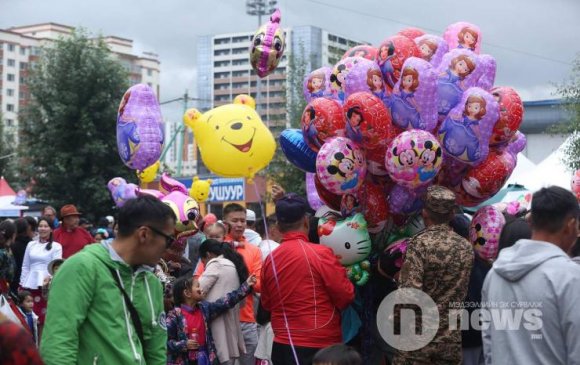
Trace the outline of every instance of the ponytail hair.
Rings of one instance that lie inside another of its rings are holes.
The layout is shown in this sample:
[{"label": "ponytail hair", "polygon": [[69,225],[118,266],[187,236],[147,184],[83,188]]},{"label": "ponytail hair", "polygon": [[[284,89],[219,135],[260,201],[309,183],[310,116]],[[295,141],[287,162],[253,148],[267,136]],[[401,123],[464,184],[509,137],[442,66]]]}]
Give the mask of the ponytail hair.
[{"label": "ponytail hair", "polygon": [[9,240],[13,237],[16,232],[16,227],[14,223],[10,220],[6,220],[1,222],[0,223],[0,248],[7,248],[6,245]]},{"label": "ponytail hair", "polygon": [[51,232],[48,239],[48,242],[45,248],[48,251],[52,250],[54,224],[54,221],[50,218],[46,216],[42,216],[38,221],[38,223],[39,225],[41,221],[45,221],[51,229]]},{"label": "ponytail hair", "polygon": [[199,256],[203,258],[207,258],[209,252],[217,256],[221,255],[230,261],[235,265],[238,276],[240,283],[240,285],[246,281],[249,276],[249,272],[247,267],[244,261],[242,256],[231,247],[229,243],[223,243],[216,240],[210,239],[206,239],[202,244],[199,249]]}]

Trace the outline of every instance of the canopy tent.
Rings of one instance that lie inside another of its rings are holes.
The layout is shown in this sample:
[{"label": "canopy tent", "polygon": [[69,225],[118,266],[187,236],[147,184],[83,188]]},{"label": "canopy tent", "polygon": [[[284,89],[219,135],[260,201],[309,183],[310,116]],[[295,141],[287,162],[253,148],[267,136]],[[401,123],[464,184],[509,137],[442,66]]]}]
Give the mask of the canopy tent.
[{"label": "canopy tent", "polygon": [[517,165],[504,186],[503,189],[507,188],[510,185],[523,185],[522,181],[522,177],[532,171],[536,168],[536,164],[529,160],[526,156],[521,153],[518,153],[517,158]]},{"label": "canopy tent", "polygon": [[11,188],[5,178],[3,176],[1,177],[0,178],[0,197],[3,196],[14,196],[16,195],[15,191]]},{"label": "canopy tent", "polygon": [[0,217],[20,217],[23,210],[27,210],[30,209],[26,206],[18,205],[11,204],[16,200],[16,195],[8,195],[4,196],[0,196]]},{"label": "canopy tent", "polygon": [[501,202],[506,203],[517,201],[525,197],[525,195],[532,193],[527,189],[520,185],[508,185],[500,190],[496,195],[482,203],[474,207],[464,207],[463,210],[468,213],[474,213],[482,207],[499,203]]},{"label": "canopy tent", "polygon": [[572,173],[563,162],[563,158],[565,157],[565,149],[571,139],[568,139],[556,150],[545,159],[537,165],[534,169],[523,174],[517,179],[517,183],[523,185],[529,190],[533,192],[540,190],[543,187],[554,185],[570,190],[571,184]]}]

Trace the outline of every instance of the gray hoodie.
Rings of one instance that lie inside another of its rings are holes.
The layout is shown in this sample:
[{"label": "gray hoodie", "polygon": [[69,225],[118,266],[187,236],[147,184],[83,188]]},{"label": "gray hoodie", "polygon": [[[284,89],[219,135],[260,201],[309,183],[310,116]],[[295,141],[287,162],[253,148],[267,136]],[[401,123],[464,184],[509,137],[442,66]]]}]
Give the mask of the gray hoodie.
[{"label": "gray hoodie", "polygon": [[[515,245],[502,251],[487,276],[483,286],[482,295],[482,302],[495,309],[490,309],[493,321],[483,320],[484,324],[482,329],[484,350],[486,364],[544,364],[548,365],[565,364],[580,364],[580,266],[572,261],[565,252],[555,245],[547,242],[528,240],[519,240]],[[522,320],[514,326],[505,326],[506,314]],[[503,324],[498,320],[498,316],[504,316]],[[484,322],[490,325],[487,329]]]}]

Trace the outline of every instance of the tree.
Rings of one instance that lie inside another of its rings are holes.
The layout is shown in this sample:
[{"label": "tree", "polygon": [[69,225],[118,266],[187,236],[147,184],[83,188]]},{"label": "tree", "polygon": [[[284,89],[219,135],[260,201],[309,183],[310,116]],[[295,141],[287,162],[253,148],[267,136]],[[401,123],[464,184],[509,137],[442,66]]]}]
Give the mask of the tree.
[{"label": "tree", "polygon": [[565,148],[565,156],[564,161],[567,166],[574,170],[580,169],[580,53],[573,63],[572,72],[568,80],[558,86],[558,94],[562,96],[564,106],[568,113],[569,118],[569,123],[559,125],[551,131],[556,133],[571,134],[571,142]]},{"label": "tree", "polygon": [[[304,56],[303,48],[301,53],[293,53],[288,56],[288,66],[286,94],[286,109],[290,128],[300,128],[300,123],[302,114],[307,104],[302,93],[303,87],[303,82],[308,64]],[[269,178],[284,187],[286,191],[296,193],[305,196],[305,173],[290,163],[284,155],[280,147],[279,136],[277,136],[278,141],[275,155],[267,170],[267,174]]]},{"label": "tree", "polygon": [[9,182],[13,184],[16,180],[15,169],[15,149],[13,148],[14,144],[14,135],[6,130],[3,121],[2,115],[0,113],[0,176],[3,176]]},{"label": "tree", "polygon": [[131,180],[136,176],[124,166],[118,154],[116,144],[116,125],[117,107],[127,86],[128,74],[100,38],[91,40],[84,31],[78,31],[42,50],[42,55],[32,71],[30,81],[31,103],[20,116],[21,132],[21,164],[23,177],[35,181],[33,194],[57,206],[73,203],[92,219],[111,213],[113,206],[107,187],[107,182],[116,175]]}]

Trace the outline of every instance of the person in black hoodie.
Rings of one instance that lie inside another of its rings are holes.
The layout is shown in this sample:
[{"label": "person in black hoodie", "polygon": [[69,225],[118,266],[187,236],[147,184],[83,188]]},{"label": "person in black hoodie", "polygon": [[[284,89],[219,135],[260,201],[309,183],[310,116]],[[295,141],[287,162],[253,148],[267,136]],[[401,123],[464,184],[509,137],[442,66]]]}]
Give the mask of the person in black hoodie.
[{"label": "person in black hoodie", "polygon": [[14,278],[9,285],[12,293],[16,294],[18,290],[20,279],[24,256],[27,245],[33,238],[33,230],[26,218],[20,218],[15,221],[16,229],[16,237],[14,242],[11,247],[11,249],[16,265]]}]

